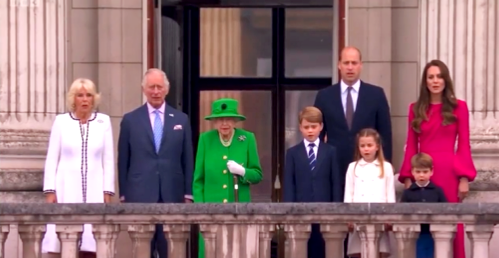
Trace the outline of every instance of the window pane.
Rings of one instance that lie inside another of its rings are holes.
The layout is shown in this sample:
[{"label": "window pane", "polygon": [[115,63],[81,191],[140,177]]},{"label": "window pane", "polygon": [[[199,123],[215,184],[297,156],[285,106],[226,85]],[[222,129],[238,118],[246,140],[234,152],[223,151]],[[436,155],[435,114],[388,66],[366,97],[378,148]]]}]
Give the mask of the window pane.
[{"label": "window pane", "polygon": [[259,184],[253,185],[251,189],[252,197],[252,202],[271,202],[272,180],[272,160],[273,156],[272,149],[272,119],[270,110],[272,110],[271,91],[202,91],[200,94],[200,132],[204,132],[214,128],[211,123],[203,118],[211,113],[211,105],[214,100],[221,98],[228,97],[233,98],[239,101],[239,113],[246,116],[246,121],[238,123],[237,127],[253,132],[256,136],[258,151],[263,173],[263,180]]},{"label": "window pane", "polygon": [[200,75],[204,77],[271,77],[272,36],[271,34],[272,28],[272,14],[270,8],[264,9],[240,8],[202,8],[200,12]]},{"label": "window pane", "polygon": [[285,123],[286,127],[285,144],[285,148],[287,149],[295,145],[303,139],[303,138],[299,130],[299,124],[298,117],[299,113],[304,107],[309,106],[313,106],[317,92],[318,91],[285,91],[285,103],[286,107],[285,112]]},{"label": "window pane", "polygon": [[332,8],[301,9],[298,8],[294,9],[287,9],[285,15],[285,77],[332,77],[333,71],[332,61],[333,55],[333,12]]}]

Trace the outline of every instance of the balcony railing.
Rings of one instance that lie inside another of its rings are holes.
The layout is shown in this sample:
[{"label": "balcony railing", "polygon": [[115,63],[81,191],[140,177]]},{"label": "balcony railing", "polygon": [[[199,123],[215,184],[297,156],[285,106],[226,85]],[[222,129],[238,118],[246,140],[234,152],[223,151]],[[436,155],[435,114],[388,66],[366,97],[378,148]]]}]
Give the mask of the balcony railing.
[{"label": "balcony railing", "polygon": [[47,224],[55,224],[61,243],[61,258],[76,258],[79,238],[82,231],[82,224],[93,224],[94,235],[97,243],[97,258],[114,258],[116,253],[116,239],[121,227],[127,228],[132,244],[133,258],[150,258],[150,243],[154,230],[154,224],[164,224],[165,235],[169,242],[169,257],[186,257],[186,245],[191,224],[199,224],[205,241],[205,258],[239,257],[244,258],[270,258],[270,244],[273,234],[281,231],[285,234],[287,243],[286,258],[306,258],[307,242],[311,230],[310,223],[319,223],[326,243],[327,258],[343,257],[343,241],[347,233],[347,223],[354,223],[359,231],[362,244],[362,258],[377,258],[378,248],[378,238],[386,223],[393,225],[393,233],[397,242],[397,249],[391,251],[401,258],[415,258],[415,244],[421,223],[430,223],[435,243],[435,258],[452,258],[452,243],[457,223],[464,223],[466,231],[472,245],[472,258],[488,258],[489,242],[493,233],[494,226],[499,220],[499,204],[373,204],[309,203],[284,204],[272,203],[251,203],[247,204],[51,204],[0,204],[0,257],[4,257],[4,244],[9,232],[9,225],[17,223],[24,258],[41,258],[41,242]]}]

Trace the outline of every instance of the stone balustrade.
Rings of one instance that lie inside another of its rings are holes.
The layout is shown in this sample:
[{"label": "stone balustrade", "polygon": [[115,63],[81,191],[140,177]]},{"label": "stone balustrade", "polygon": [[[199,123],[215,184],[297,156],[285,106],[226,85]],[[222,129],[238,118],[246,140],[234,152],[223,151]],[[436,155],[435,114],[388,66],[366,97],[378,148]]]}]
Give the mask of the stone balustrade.
[{"label": "stone balustrade", "polygon": [[397,243],[397,248],[391,252],[400,258],[415,258],[415,243],[421,223],[431,223],[431,230],[435,240],[437,258],[452,258],[452,241],[457,223],[464,223],[466,232],[472,243],[472,258],[489,258],[489,242],[493,233],[493,227],[499,220],[499,204],[474,203],[464,204],[363,204],[323,203],[251,203],[249,204],[0,204],[0,257],[4,257],[4,244],[9,232],[9,225],[17,224],[20,237],[23,243],[23,258],[41,258],[41,243],[47,222],[57,224],[56,228],[61,242],[61,258],[76,258],[78,242],[84,223],[92,223],[97,245],[97,258],[114,258],[116,253],[115,241],[121,228],[126,227],[132,241],[133,258],[150,258],[150,241],[154,231],[154,224],[165,224],[164,230],[169,246],[169,257],[186,257],[186,245],[191,224],[198,224],[205,240],[205,258],[241,257],[250,258],[270,258],[270,244],[273,234],[282,231],[287,236],[287,258],[306,258],[307,242],[311,228],[310,223],[320,223],[326,245],[328,258],[342,257],[344,239],[347,232],[347,223],[354,223],[360,232],[362,244],[362,258],[377,258],[377,240],[386,223],[390,224]]}]

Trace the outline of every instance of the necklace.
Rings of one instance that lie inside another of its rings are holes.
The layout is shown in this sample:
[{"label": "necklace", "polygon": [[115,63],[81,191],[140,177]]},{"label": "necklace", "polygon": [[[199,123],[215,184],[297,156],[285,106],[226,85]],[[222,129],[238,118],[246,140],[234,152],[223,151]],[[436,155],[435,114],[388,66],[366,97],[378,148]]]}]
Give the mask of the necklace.
[{"label": "necklace", "polygon": [[225,140],[223,139],[221,134],[219,132],[219,137],[221,142],[223,146],[228,147],[230,146],[234,136],[234,132],[233,132],[229,140]]}]

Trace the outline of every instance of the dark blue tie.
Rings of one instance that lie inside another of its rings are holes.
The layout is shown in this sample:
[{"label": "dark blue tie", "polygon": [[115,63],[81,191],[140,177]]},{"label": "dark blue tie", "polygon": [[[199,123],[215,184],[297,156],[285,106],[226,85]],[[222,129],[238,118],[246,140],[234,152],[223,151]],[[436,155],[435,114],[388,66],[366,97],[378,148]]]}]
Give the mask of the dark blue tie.
[{"label": "dark blue tie", "polygon": [[314,170],[316,163],[316,156],[313,149],[315,146],[315,144],[313,143],[311,143],[307,146],[309,146],[308,158],[310,167],[312,172]]}]

